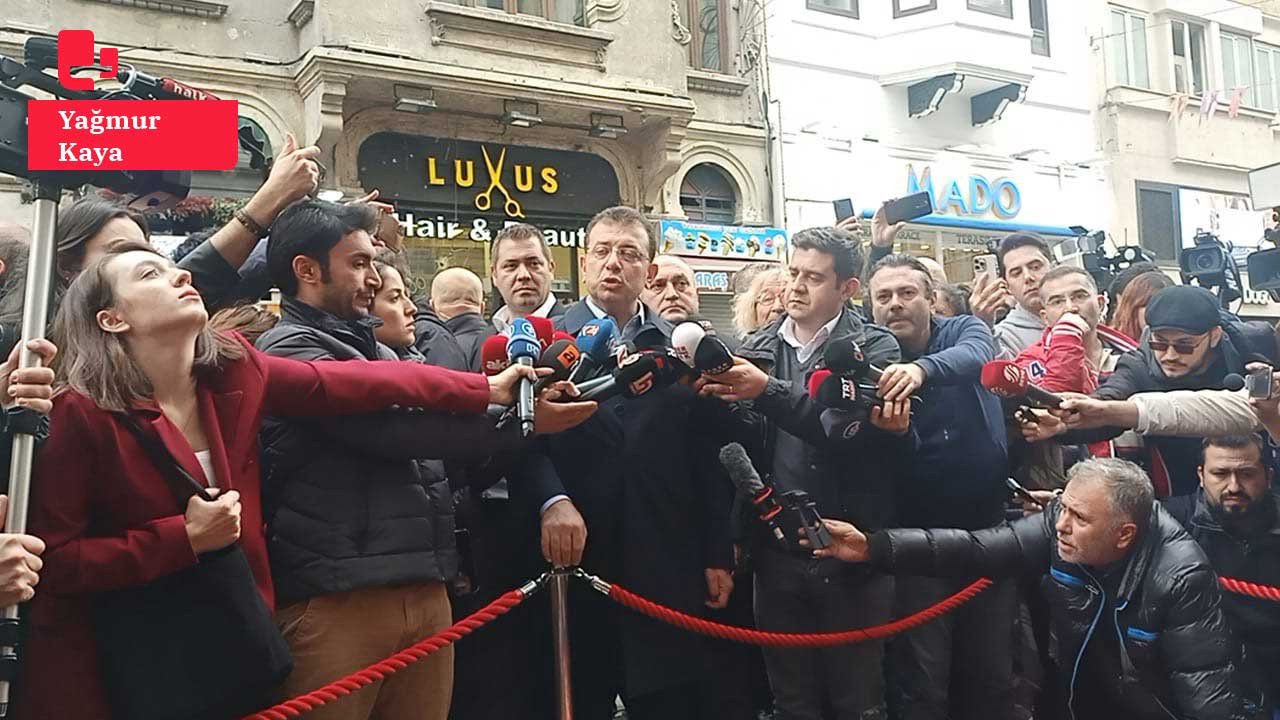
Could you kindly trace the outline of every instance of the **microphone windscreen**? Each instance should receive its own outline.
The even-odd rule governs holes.
[[[981,374],[981,384],[993,394],[1006,398],[1019,398],[1026,394],[1029,382],[1025,370],[1009,360],[994,360],[984,364]]]
[[[699,344],[694,355],[694,367],[698,372],[713,375],[724,373],[733,367],[734,357],[723,340],[713,335],[706,335]]]
[[[514,361],[520,358],[529,358],[535,362],[543,350],[534,331],[532,323],[527,318],[516,318],[510,322],[510,331],[506,349],[508,358]]]
[[[747,453],[741,444],[734,442],[723,446],[719,453],[719,460],[736,488],[744,494],[754,496],[765,488]]]
[[[841,438],[847,440],[852,438],[859,433],[867,419],[865,413],[861,411],[851,411],[829,408],[822,411],[819,419],[827,438]]]
[[[570,334],[562,330],[556,330],[553,334],[552,339],[553,343],[560,340],[568,340],[576,344],[575,338]]]
[[[572,369],[580,357],[580,353],[572,339],[559,339],[554,342],[543,352],[536,365],[538,367],[548,367],[553,370],[552,374],[540,379],[540,381],[554,382],[567,379]]]
[[[1243,389],[1246,385],[1244,377],[1236,373],[1230,373],[1224,377],[1223,381],[1225,389],[1232,391],[1238,391]]]
[[[856,381],[848,377],[833,374],[818,387],[816,402],[823,407],[844,410],[852,410],[859,407],[859,389]]]
[[[525,319],[531,324],[535,336],[540,346],[540,350],[546,350],[554,340],[554,326],[551,320],[547,318],[534,316],[530,316]]]
[[[850,335],[829,341],[824,351],[824,365],[833,372],[839,374],[850,374],[856,377],[863,377],[868,371],[870,366],[857,342]]]
[[[653,388],[657,381],[660,370],[659,357],[656,353],[648,352],[639,352],[628,355],[620,360],[618,368],[614,376],[624,395],[631,397],[638,397],[646,393]]]
[[[819,389],[824,382],[832,375],[832,371],[824,368],[814,371],[811,375],[808,382],[808,393],[811,399],[816,401],[819,396]]]
[[[706,330],[697,322],[684,322],[674,328],[671,335],[671,347],[674,355],[691,368],[695,367],[694,357],[701,342],[706,335]]]
[[[481,348],[482,370],[488,376],[497,375],[507,368],[511,364],[507,352],[508,336],[501,334],[488,337],[483,343]]]
[[[610,318],[602,318],[585,323],[578,335],[576,343],[581,352],[592,357],[601,366],[608,360],[612,342],[617,333],[616,323]]]

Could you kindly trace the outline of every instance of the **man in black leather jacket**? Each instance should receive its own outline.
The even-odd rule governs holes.
[[[1137,465],[1116,459],[1089,459],[1071,468],[1065,492],[1042,512],[996,528],[977,531],[908,529],[879,531],[867,536],[847,523],[827,521],[836,544],[815,554],[868,563],[891,572],[997,577],[1025,573],[1041,574],[1040,589],[1049,604],[1057,642],[1053,652],[1063,686],[1057,716],[1077,720],[1107,717],[1146,718],[1257,718],[1257,698],[1246,689],[1239,668],[1240,646],[1226,622],[1216,575],[1199,546],[1154,499],[1151,482]]]

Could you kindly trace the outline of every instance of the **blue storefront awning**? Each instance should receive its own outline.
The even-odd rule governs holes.
[[[1046,236],[1076,237],[1078,233],[1067,227],[1033,224],[996,220],[967,218],[945,215],[931,214],[908,222],[914,224],[944,228],[1010,233],[1019,232],[1031,232]],[[860,214],[863,219],[873,218],[874,210],[863,210]]]

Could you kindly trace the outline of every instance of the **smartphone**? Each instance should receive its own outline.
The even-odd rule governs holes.
[[[1017,496],[1021,499],[1043,509],[1045,504],[1037,499],[1031,493],[1018,483],[1015,479],[1006,477],[1006,486]]]
[[[1246,387],[1249,398],[1264,399],[1270,399],[1271,395],[1273,367],[1268,366],[1263,366],[1262,368],[1250,372],[1246,378]]]
[[[884,204],[883,208],[886,222],[891,225],[916,219],[933,213],[932,199],[929,192],[925,191],[892,200]]]
[[[973,263],[974,273],[975,278],[983,274],[989,274],[993,277],[998,277],[998,259],[996,255],[992,254],[982,254],[975,256]]]
[[[837,224],[838,223],[854,215],[854,210],[851,198],[841,198],[833,201],[833,205]]]

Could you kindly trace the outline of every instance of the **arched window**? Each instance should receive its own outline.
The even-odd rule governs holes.
[[[680,203],[688,218],[693,221],[723,224],[731,224],[737,219],[736,192],[733,184],[723,171],[711,164],[703,163],[691,168],[685,176],[680,189]]]

